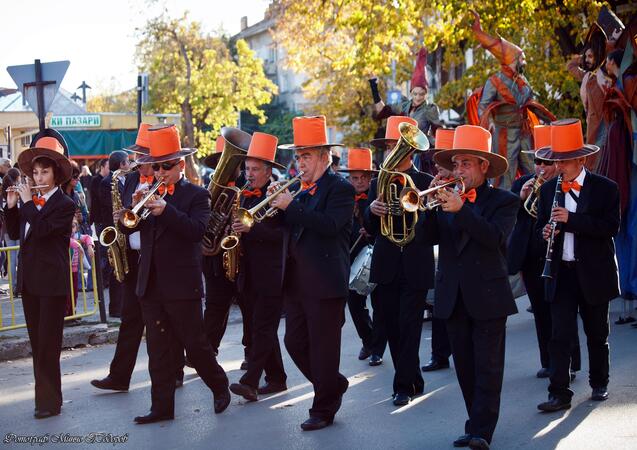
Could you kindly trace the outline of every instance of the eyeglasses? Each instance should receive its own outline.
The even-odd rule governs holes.
[[[179,160],[175,162],[166,161],[168,162],[156,163],[152,164],[151,166],[154,171],[158,171],[161,169],[160,168],[166,171],[168,171],[175,167],[175,166],[179,164]]]
[[[550,161],[541,159],[535,159],[534,162],[534,164],[540,166],[538,165],[552,166],[554,163],[554,161]]]

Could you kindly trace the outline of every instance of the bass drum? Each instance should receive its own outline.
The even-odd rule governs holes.
[[[367,296],[372,292],[376,285],[375,283],[369,283],[371,268],[371,264],[373,252],[373,245],[368,245],[359,252],[352,265],[350,271],[349,286],[350,290],[357,292],[358,294]]]

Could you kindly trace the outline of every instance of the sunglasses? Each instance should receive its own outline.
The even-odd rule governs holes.
[[[541,159],[535,159],[534,162],[534,164],[540,166],[538,165],[552,166],[554,163],[554,161],[549,161]]]
[[[170,170],[180,163],[177,161],[175,162],[171,162],[153,163],[151,166],[154,171],[158,171],[161,169],[160,168],[166,171]]]

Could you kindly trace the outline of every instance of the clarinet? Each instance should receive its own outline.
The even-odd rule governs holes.
[[[544,278],[552,279],[553,278],[551,269],[552,265],[552,261],[554,249],[553,250],[555,239],[555,234],[558,224],[555,220],[551,220],[550,223],[551,230],[547,244],[547,248],[545,258],[545,262],[543,272],[541,276]],[[557,180],[556,188],[552,205],[552,209],[559,206],[558,201],[559,196],[562,190],[562,174],[560,173]]]

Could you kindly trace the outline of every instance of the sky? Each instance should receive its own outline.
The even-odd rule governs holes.
[[[142,28],[147,20],[160,14],[164,5],[172,17],[179,17],[187,9],[190,13],[190,18],[202,22],[205,30],[210,32],[224,30],[226,34],[232,35],[240,32],[240,18],[247,15],[249,26],[262,20],[270,0],[160,0],[156,1],[138,0],[14,0],[1,3],[2,19],[0,23],[0,41],[2,48],[0,55],[0,87],[15,88],[15,84],[6,70],[7,66],[30,64],[38,57],[43,63],[68,59],[71,63],[62,84],[63,88],[73,93],[84,80],[94,89],[87,94],[94,92],[118,92],[135,86],[137,73],[134,57],[137,34],[136,29]]]

